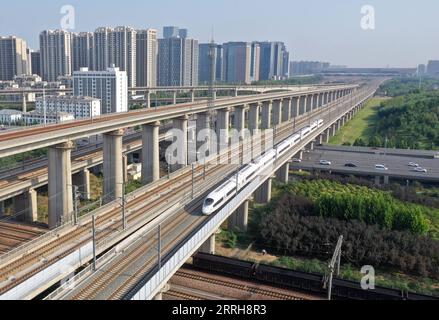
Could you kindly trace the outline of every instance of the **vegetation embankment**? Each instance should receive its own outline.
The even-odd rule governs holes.
[[[418,79],[413,78],[409,79],[394,79],[383,84],[377,92],[382,96],[390,97],[390,99],[381,98],[379,107],[369,105],[359,113],[357,117],[353,120],[332,139],[330,143],[361,146],[409,149],[420,149],[435,150],[439,148],[439,79],[425,79],[420,86]],[[377,100],[372,100],[375,104]]]

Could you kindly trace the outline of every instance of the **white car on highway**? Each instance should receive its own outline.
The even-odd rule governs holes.
[[[376,166],[375,164],[375,168],[378,170],[383,170],[387,171],[388,169],[385,165],[381,164],[377,164]]]
[[[324,165],[329,166],[333,164],[329,161],[327,160],[320,160],[320,165]]]
[[[423,173],[427,173],[427,169],[421,167],[417,167],[413,169],[415,170],[414,171]]]
[[[413,167],[419,167],[419,164],[413,162],[409,162],[408,166]]]

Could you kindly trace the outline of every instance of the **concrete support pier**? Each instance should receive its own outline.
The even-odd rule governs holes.
[[[302,115],[306,113],[307,103],[307,97],[305,96],[301,96],[299,99],[299,115]]]
[[[270,101],[264,101],[262,105],[262,120],[261,127],[263,130],[271,128],[271,118],[272,106],[272,102]]]
[[[53,229],[69,220],[73,209],[72,179],[71,166],[71,151],[73,148],[73,142],[67,142],[65,143],[49,147],[48,152],[48,188],[49,208],[48,212],[49,228]]]
[[[182,168],[188,165],[188,117],[184,116],[179,118],[173,119],[173,123],[174,129],[178,130],[180,136],[177,139],[178,143],[177,150],[177,168]]]
[[[249,110],[249,116],[248,127],[252,135],[258,132],[259,128],[259,120],[260,108],[260,104],[251,104]]]
[[[267,203],[271,200],[272,188],[272,181],[270,177],[266,182],[265,182],[255,191],[254,198],[255,198],[255,202],[260,204]]]
[[[123,165],[122,140],[123,140],[124,130],[118,130],[103,134],[103,173],[104,177],[103,190],[103,203],[108,203],[115,200],[123,198],[123,186],[124,182]]]
[[[273,125],[273,126],[277,126],[281,124],[282,117],[281,108],[281,100],[274,100],[272,108],[273,108],[272,113],[273,121],[272,119]]]
[[[4,201],[0,201],[0,218],[4,216],[5,214],[5,205]]]
[[[81,199],[88,200],[91,198],[90,183],[90,171],[87,169],[85,169],[72,176],[72,179],[73,185],[78,187],[78,190],[81,196]]]
[[[196,128],[197,150],[198,150],[207,142],[209,147],[210,146],[209,142],[211,137],[209,132],[210,128],[210,118],[208,113],[199,113],[198,115],[197,113]],[[200,140],[202,141],[197,141]],[[205,154],[208,155],[210,154]]]
[[[32,223],[38,220],[37,201],[37,193],[34,189],[30,189],[17,196],[13,198],[14,210],[14,214],[18,215],[16,220],[28,222]]]
[[[159,134],[160,122],[153,122],[155,123],[147,124],[142,126],[142,180],[143,184],[146,184],[154,182],[160,179],[160,173]]]
[[[291,103],[291,116],[294,118],[299,116],[299,104],[300,98],[298,97],[293,97]]]
[[[282,122],[288,122],[291,118],[291,98],[286,98],[285,100],[284,98],[282,105],[283,103],[282,110]]]
[[[234,123],[235,129],[239,132],[239,136],[242,138],[243,138],[245,126],[245,114],[246,110],[245,106],[237,106],[239,107],[235,107],[234,118]]]
[[[229,146],[229,139],[230,117],[230,112],[229,108],[225,108],[227,109],[222,109],[217,111],[217,131],[218,147],[218,151],[220,152],[225,149]]]
[[[241,232],[246,232],[248,228],[248,217],[249,201],[247,200],[229,217],[228,222],[228,227],[229,231],[233,231],[233,230],[237,229]]]
[[[151,106],[151,93],[152,92],[148,91],[145,94],[145,101],[146,99],[145,104],[146,108],[150,108]]]
[[[214,234],[200,247],[199,252],[204,253],[211,254],[215,254],[215,247],[216,235]]]
[[[375,176],[375,180],[374,181],[375,185],[378,185],[379,186],[381,182],[381,176]]]
[[[311,112],[313,109],[313,95],[308,95],[307,98],[306,108],[306,112]]]
[[[285,163],[281,168],[280,167],[276,173],[276,178],[279,182],[284,183],[288,183],[289,179],[289,173],[290,165],[289,163]]]

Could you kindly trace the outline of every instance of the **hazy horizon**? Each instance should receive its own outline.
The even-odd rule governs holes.
[[[139,0],[127,0],[122,2],[97,0],[92,1],[76,0],[65,1],[55,0],[48,2],[31,2],[19,0],[3,4],[0,14],[0,36],[16,35],[26,40],[31,48],[38,49],[38,36],[41,31],[47,29],[59,29],[62,16],[60,12],[62,5],[73,5],[76,11],[76,24],[74,32],[92,31],[101,26],[111,26],[126,25],[138,28],[153,28],[158,30],[161,36],[163,25],[173,25],[188,29],[190,37],[197,39],[202,43],[210,40],[213,26],[216,42],[221,43],[229,41],[284,41],[291,55],[290,61],[305,60],[329,61],[332,65],[346,65],[352,67],[414,67],[429,60],[439,59],[439,43],[435,37],[439,32],[439,26],[436,15],[439,10],[439,2],[432,0],[424,0],[422,4],[406,0],[368,1],[354,0],[344,3],[337,1],[312,0],[308,1],[275,0],[269,2],[261,0],[243,0],[237,1],[165,0],[149,3]],[[372,5],[375,10],[375,21],[376,25],[374,30],[363,30],[359,24],[363,16],[360,9],[365,5]]]

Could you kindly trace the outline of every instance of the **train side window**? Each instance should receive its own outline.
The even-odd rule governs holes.
[[[223,203],[224,199],[225,198],[222,199],[215,204],[214,207],[215,208],[219,206],[219,205]]]

